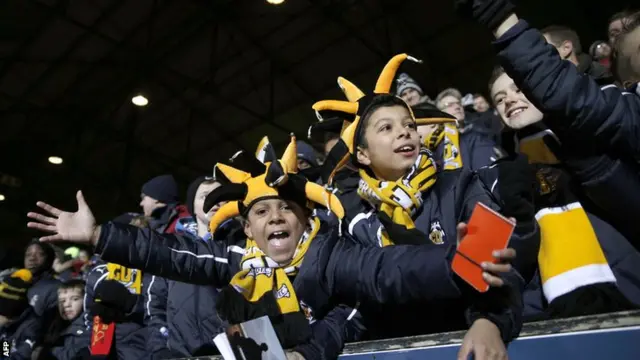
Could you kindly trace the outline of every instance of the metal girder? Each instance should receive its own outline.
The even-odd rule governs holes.
[[[13,107],[21,104],[28,99],[29,95],[42,83],[57,70],[59,64],[71,54],[81,44],[86,40],[91,33],[89,32],[85,32],[77,37],[65,50],[62,55],[52,62],[50,66],[34,80],[12,105],[8,110],[10,111]],[[122,0],[114,1],[110,3],[106,10],[104,10],[89,28],[94,28],[98,25],[113,12],[117,10]]]
[[[46,15],[48,15],[45,21],[44,20],[38,28],[34,31],[28,35],[26,40],[20,44],[16,50],[10,55],[0,67],[0,80],[4,77],[11,68],[18,58],[22,56],[23,52],[37,39],[48,26],[50,22],[54,19],[54,13],[53,11]],[[66,8],[67,4],[67,1],[59,1],[53,6],[56,11],[61,8]]]

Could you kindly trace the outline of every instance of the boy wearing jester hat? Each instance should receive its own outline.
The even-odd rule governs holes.
[[[418,121],[412,110],[402,99],[388,93],[397,68],[404,60],[413,58],[403,54],[395,57],[385,67],[372,94],[365,94],[343,79],[338,81],[350,101],[320,101],[313,106],[320,118],[324,112],[342,112],[345,119],[351,116],[352,121],[344,126],[340,141],[332,150],[327,159],[334,173],[349,162],[359,167],[360,182],[358,192],[362,200],[359,212],[345,214],[345,235],[361,245],[376,247],[401,244],[420,244],[431,249],[435,257],[446,258],[458,240],[466,231],[466,223],[476,203],[481,202],[497,211],[501,210],[489,191],[473,172],[461,166],[459,154],[445,152],[444,162],[438,166],[433,154],[424,146],[416,130],[418,124],[451,122],[450,117],[436,111],[429,114],[421,114]],[[471,304],[451,301],[428,305],[418,302],[401,308],[387,304],[381,307],[374,304],[363,304],[360,308],[371,336],[382,338],[458,329],[472,325],[461,354],[466,354],[486,345],[499,353],[505,350],[487,338],[483,339],[486,343],[479,345],[477,339],[471,340],[477,333],[492,334],[507,341],[518,333],[518,320],[521,310],[518,292],[508,302],[499,291],[491,291],[472,299]],[[539,241],[539,234],[533,216],[519,220],[509,244],[518,250],[518,261],[514,263],[516,269],[528,279],[533,276]],[[492,304],[484,320],[465,316],[465,306],[481,307]],[[446,134],[438,133],[435,139],[427,139],[427,143],[437,144]],[[515,278],[520,289],[525,283],[519,273]],[[375,317],[367,317],[367,314],[380,314]]]
[[[51,233],[40,241],[63,240],[94,245],[104,259],[160,276],[186,282],[212,285],[223,289],[217,312],[233,324],[265,315],[269,315],[284,348],[293,348],[306,359],[321,358],[335,358],[347,335],[342,327],[329,332],[335,336],[309,350],[317,331],[327,333],[327,325],[321,321],[331,315],[339,303],[354,307],[359,303],[386,303],[405,304],[419,302],[426,304],[438,301],[465,301],[466,290],[451,272],[450,261],[430,246],[363,247],[341,239],[339,228],[323,222],[310,214],[315,204],[325,206],[339,218],[343,218],[344,210],[336,197],[319,185],[308,182],[296,172],[295,138],[293,138],[281,160],[276,159],[271,145],[264,144],[264,162],[245,172],[219,163],[216,171],[230,182],[209,193],[205,203],[205,210],[219,202],[229,201],[216,212],[209,225],[213,234],[226,219],[242,215],[247,239],[239,271],[233,274],[225,262],[227,249],[218,243],[193,242],[177,234],[163,234],[126,225],[111,223],[98,226],[80,191],[77,196],[79,210],[75,213],[65,212],[42,202],[37,205],[48,214],[28,213],[34,221],[27,226]],[[489,284],[517,297],[512,288],[508,264],[493,264],[486,269],[486,279]],[[491,306],[471,308],[469,315],[476,319],[490,316]],[[508,260],[516,255],[512,248],[498,254],[499,259]],[[519,323],[507,319],[509,329],[519,329]],[[473,339],[484,345],[482,334],[478,333]]]

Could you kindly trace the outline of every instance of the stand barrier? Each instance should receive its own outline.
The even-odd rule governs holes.
[[[525,324],[519,338],[510,344],[508,350],[510,360],[566,360],[570,359],[591,360],[640,360],[640,310],[607,314],[538,322]],[[465,332],[451,332],[438,334],[346,344],[341,360],[420,360],[425,359],[434,360],[455,359]],[[217,360],[222,358],[218,356],[211,357],[189,358],[189,360]]]

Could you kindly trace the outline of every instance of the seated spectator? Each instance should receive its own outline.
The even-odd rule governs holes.
[[[556,135],[543,125],[544,114],[537,109],[518,88],[502,68],[497,67],[490,80],[490,90],[499,113],[508,128],[515,130],[517,149],[507,149],[508,153],[518,152],[527,155],[529,164],[523,163],[535,174],[536,192],[533,201],[537,220],[541,228],[541,249],[538,258],[540,278],[536,278],[529,286],[525,296],[525,315],[535,318],[543,313],[551,317],[576,316],[632,309],[636,307],[630,300],[640,305],[640,255],[615,228],[592,213],[589,202],[585,202],[582,189],[577,186],[575,172],[590,172],[590,186],[596,186],[599,179],[606,178],[610,169],[599,173],[587,169],[609,157],[605,154],[591,154],[568,140],[562,143],[558,142]],[[502,178],[486,180],[493,188],[500,187]],[[511,171],[523,173],[530,170],[515,167]],[[582,249],[578,253],[571,249]],[[504,174],[509,177],[515,174]]]
[[[434,103],[427,95],[425,95],[422,89],[413,78],[411,78],[407,73],[403,73],[398,76],[397,80],[396,95],[402,98],[410,106],[414,106],[423,103]]]
[[[70,360],[87,358],[90,352],[89,348],[90,344],[91,334],[84,324],[84,320],[82,316],[83,310],[83,302],[85,285],[85,281],[73,279],[61,284],[58,290],[58,308],[55,312],[54,319],[48,329],[41,346],[36,350],[38,354],[34,359],[41,360],[46,360],[50,359],[61,360]]]
[[[86,249],[80,249],[76,247],[69,247],[64,252],[62,257],[57,256],[53,264],[54,271],[58,274],[58,278],[63,281],[68,281],[72,279],[85,279],[92,268],[92,264],[89,253]]]
[[[491,129],[485,127],[485,122],[482,117],[487,117],[489,122],[493,121],[494,115],[490,113],[484,113],[471,115],[465,112],[462,102],[462,94],[457,89],[449,88],[439,93],[436,99],[436,106],[441,110],[455,117],[458,123],[457,130],[459,134],[459,140],[462,164],[473,170],[489,165],[496,159],[496,143],[494,139],[495,135]],[[422,136],[425,137],[429,136],[429,133]]]
[[[29,306],[27,294],[28,290],[32,284],[32,274],[28,269],[12,270],[9,274],[0,279],[0,343],[5,344],[9,344],[9,359],[22,360],[26,360],[30,359],[34,348],[41,341],[43,333],[42,329],[43,325],[42,317],[37,315],[32,307]]]
[[[301,174],[311,181],[321,183],[320,174],[320,167],[321,165],[319,160],[318,155],[313,147],[309,144],[303,141],[297,141],[298,170]]]
[[[547,42],[555,47],[561,58],[572,63],[577,67],[579,71],[591,76],[597,83],[603,86],[613,84],[614,80],[612,75],[607,68],[594,61],[588,54],[583,53],[579,37],[575,31],[567,27],[554,25],[544,28],[541,31]]]
[[[189,216],[186,207],[178,204],[178,193],[177,184],[172,175],[161,175],[150,180],[142,186],[141,193],[141,200],[140,205],[143,210],[143,215],[152,219],[151,226],[154,230],[161,232],[174,232],[178,219]]]

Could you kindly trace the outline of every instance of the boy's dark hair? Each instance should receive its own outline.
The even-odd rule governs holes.
[[[623,10],[625,11],[618,12],[612,15],[609,19],[608,24],[610,24],[615,21],[624,19],[625,18],[630,17],[633,13],[632,11],[628,10]]]
[[[401,106],[407,108],[406,102],[397,96],[389,94],[383,94],[375,96],[362,113],[360,121],[359,130],[356,136],[356,141],[355,145],[366,149],[368,146],[365,135],[365,130],[368,124],[368,122],[372,114],[378,109],[384,107]]]
[[[61,290],[78,288],[82,290],[83,294],[84,294],[86,284],[84,280],[78,279],[72,279],[67,281],[60,284],[58,289]]]
[[[582,49],[579,37],[577,33],[572,29],[565,26],[553,25],[545,28],[541,30],[541,33],[547,35],[555,45],[559,46],[565,41],[570,41],[573,45],[574,53],[576,56],[582,54]]]
[[[505,71],[503,67],[499,65],[493,68],[488,84],[489,94],[493,93],[492,92],[492,88],[497,79],[503,74],[505,73]]]
[[[625,17],[630,20],[623,22],[623,26],[622,30],[616,39],[613,49],[613,54],[612,71],[618,80],[624,85],[628,82],[635,82],[640,80],[640,74],[636,73],[633,69],[630,56],[621,56],[619,49],[620,45],[629,34],[640,27],[640,11],[632,13]]]
[[[486,99],[486,98],[483,94],[479,93],[474,93],[473,96],[474,99],[480,98],[481,97]]]

